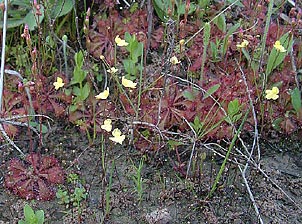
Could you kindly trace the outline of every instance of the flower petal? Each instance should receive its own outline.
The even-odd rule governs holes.
[[[65,83],[64,83],[62,78],[58,77],[57,76],[57,81],[52,84],[55,86],[55,90],[57,90],[62,87],[63,87]]]
[[[97,99],[107,99],[109,95],[109,89],[107,86],[106,90],[105,90],[99,94],[94,97]]]
[[[135,83],[132,81],[125,78],[125,76],[123,76],[122,79],[122,84],[124,87],[131,88],[136,88],[137,83]]]
[[[122,144],[122,143],[125,139],[125,135],[121,135],[121,131],[117,128],[115,128],[112,132],[113,137],[109,137],[109,139],[117,143]]]
[[[111,126],[112,120],[111,119],[107,119],[105,120],[103,125],[101,125],[101,129],[103,129],[107,131],[108,132],[110,132],[112,129],[112,124]]]
[[[119,70],[114,67],[111,67],[111,68],[106,71],[109,72],[110,74],[114,74]]]
[[[176,58],[178,57],[174,56],[170,58],[170,62],[174,65],[178,64],[181,62]]]
[[[128,43],[123,39],[120,38],[118,34],[115,38],[115,43],[118,45],[116,46],[124,47],[122,46],[126,46],[130,43]]]

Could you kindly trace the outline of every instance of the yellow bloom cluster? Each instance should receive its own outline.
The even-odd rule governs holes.
[[[244,39],[241,43],[236,45],[237,48],[244,48],[248,46],[249,42],[248,41]]]
[[[174,56],[170,58],[170,62],[174,65],[179,64],[181,61],[178,60],[176,56]]]
[[[122,84],[124,87],[131,88],[136,88],[137,83],[135,83],[132,81],[125,78],[125,76],[123,76],[122,79]]]
[[[120,38],[118,34],[115,38],[115,42],[117,45],[118,46],[123,47],[124,46],[128,46],[129,43],[128,43],[123,39]]]
[[[274,45],[275,49],[280,52],[282,53],[286,52],[286,49],[284,48],[279,40],[277,40]]]
[[[110,137],[108,138],[114,142],[121,144],[122,144],[125,139],[125,135],[122,135],[121,131],[117,128],[115,128],[112,132],[112,136],[114,137]],[[101,127],[102,129],[108,131],[106,132],[111,132],[112,128],[112,120],[110,119],[106,119],[104,122],[103,126],[102,124]]]
[[[107,87],[104,91],[94,97],[97,99],[107,99],[109,95],[109,88]]]
[[[56,82],[53,83],[54,87],[55,85],[55,90],[57,90],[62,87],[63,87],[65,83],[64,83],[62,78],[58,77],[57,78]]]
[[[114,68],[116,67],[112,67],[106,71],[111,74],[116,74],[114,73],[118,72],[118,69]]]
[[[266,92],[265,90],[266,94],[265,98],[269,100],[270,99],[274,100],[278,99],[279,95],[278,97],[279,91],[278,87],[274,87],[270,90],[266,90]]]

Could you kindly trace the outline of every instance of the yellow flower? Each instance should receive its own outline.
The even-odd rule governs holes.
[[[57,76],[57,81],[52,84],[55,86],[55,90],[57,90],[62,87],[63,87],[65,83],[64,83],[62,78],[58,77]]]
[[[132,81],[125,78],[125,76],[122,76],[122,85],[125,87],[132,88],[136,88],[137,83],[135,83]]]
[[[274,46],[276,49],[278,51],[283,53],[286,52],[285,48],[281,45],[280,41],[276,41],[274,45]]]
[[[170,62],[174,65],[178,64],[181,62],[179,61],[178,60],[176,56],[174,56],[170,58]]]
[[[184,39],[181,39],[179,42],[180,45],[184,45],[185,41]]]
[[[100,55],[100,59],[103,60],[105,59],[105,56],[104,55]]]
[[[117,128],[115,128],[112,132],[113,137],[109,137],[109,139],[117,143],[122,144],[122,143],[125,139],[125,135],[122,135],[120,130]]]
[[[244,48],[248,46],[249,42],[248,41],[244,39],[241,43],[236,45],[237,48]]]
[[[115,38],[115,43],[118,45],[116,46],[124,47],[122,46],[126,46],[130,43],[128,43],[123,39],[120,38],[118,34]]]
[[[265,98],[269,100],[269,99],[273,99],[274,100],[278,99],[279,95],[278,97],[279,91],[278,87],[274,87],[270,90],[266,90],[266,92],[265,90],[266,94]]]
[[[97,99],[107,99],[109,95],[109,89],[107,86],[106,90],[105,90],[99,94],[94,97]]]
[[[109,72],[110,74],[114,74],[119,70],[114,67],[111,68],[106,71]]]
[[[112,120],[111,119],[107,119],[105,120],[103,125],[101,125],[101,129],[103,129],[107,131],[108,132],[110,132],[112,129],[112,124],[111,126]]]

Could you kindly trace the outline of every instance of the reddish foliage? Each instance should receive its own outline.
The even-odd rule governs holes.
[[[10,161],[8,169],[8,173],[5,179],[5,187],[9,189],[13,193],[19,196],[28,200],[34,199],[39,200],[51,200],[55,195],[55,190],[54,185],[64,183],[64,173],[58,162],[54,157],[50,156],[41,156],[40,154],[32,153],[27,155],[24,161],[15,158]]]
[[[144,46],[147,47],[147,35],[148,31],[147,10],[138,10],[133,13],[131,13],[125,10],[123,15],[116,10],[111,10],[107,18],[94,17],[95,21],[92,27],[89,31],[87,42],[87,49],[94,57],[98,58],[103,54],[110,65],[114,62],[114,40],[117,35],[123,36],[125,32],[129,32],[131,34],[137,34],[139,41],[144,42]],[[164,27],[160,26],[153,31],[151,42],[151,48],[158,48],[162,41],[163,35],[163,28]],[[153,24],[157,22],[154,20]]]
[[[52,83],[55,82],[56,77],[61,77],[66,86],[68,85],[68,81],[64,76],[63,74],[58,73],[53,76],[51,81],[49,81],[49,78],[42,75],[39,75],[39,76],[35,82],[34,88],[32,89],[31,94],[33,102],[34,109],[39,113],[45,114],[54,113],[56,117],[60,117],[66,114],[66,109],[67,105],[71,103],[71,101],[72,97],[65,94],[63,91],[59,90],[55,90],[54,85],[53,87]],[[45,83],[49,83],[46,86]]]
[[[24,115],[28,114],[24,106],[24,101],[22,95],[19,94],[15,92],[13,92],[7,89],[4,89],[3,94],[3,109],[2,113],[0,113],[1,118],[5,119],[6,118],[10,119],[9,118],[13,116],[20,115]],[[8,136],[12,137],[16,135],[18,132],[18,128],[11,124],[5,122],[1,123],[3,124],[4,129],[8,135]],[[19,119],[18,121],[24,121],[24,117],[23,119]],[[2,137],[2,135],[0,135],[0,140]]]
[[[69,113],[69,118],[68,116],[69,121],[79,126],[82,131],[92,130],[95,128],[96,133],[97,132],[101,132],[104,131],[100,128],[106,118],[112,118],[116,117],[116,109],[114,105],[114,104],[107,100],[98,100],[93,97],[95,96],[90,95],[86,102],[82,107],[75,111]]]

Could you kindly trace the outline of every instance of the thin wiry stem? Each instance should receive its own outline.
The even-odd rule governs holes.
[[[3,21],[3,28],[2,41],[2,45],[1,62],[0,79],[0,111],[2,111],[2,106],[3,88],[3,80],[4,76],[5,56],[6,37],[7,23],[7,16],[8,2],[9,1],[5,0],[4,3]]]

